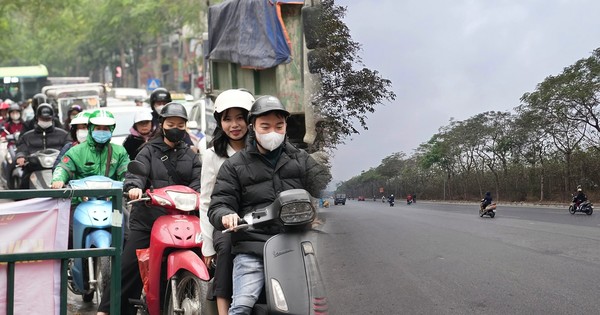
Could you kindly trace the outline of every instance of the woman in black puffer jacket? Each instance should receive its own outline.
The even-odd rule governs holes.
[[[124,191],[128,193],[131,200],[139,199],[144,191],[150,187],[159,188],[172,185],[184,185],[200,192],[201,163],[198,154],[193,152],[183,141],[186,131],[187,116],[185,108],[181,104],[175,103],[169,103],[161,110],[160,126],[161,130],[157,132],[157,136],[145,144],[137,155],[136,160],[142,162],[150,172],[148,177],[127,173],[124,185]],[[150,243],[150,234],[152,226],[155,220],[166,213],[162,208],[147,206],[144,202],[134,203],[129,220],[130,230],[128,238],[123,249],[121,270],[122,274],[121,315],[136,314],[136,309],[129,304],[129,299],[139,299],[143,286],[140,276],[136,253],[136,249],[148,248]],[[103,294],[102,301],[98,308],[98,314],[106,314],[110,307],[110,293],[108,287]]]

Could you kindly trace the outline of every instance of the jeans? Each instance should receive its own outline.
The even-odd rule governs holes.
[[[262,291],[264,284],[264,267],[262,257],[258,257],[250,254],[237,254],[233,261],[233,293],[232,304],[229,310],[229,315],[234,315],[243,314],[250,315],[253,307]]]

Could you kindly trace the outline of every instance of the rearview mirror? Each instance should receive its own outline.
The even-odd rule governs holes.
[[[129,162],[127,169],[130,173],[141,176],[147,177],[149,174],[149,172],[145,165],[141,162],[136,160],[133,160]]]

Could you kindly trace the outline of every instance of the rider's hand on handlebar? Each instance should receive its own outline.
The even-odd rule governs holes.
[[[128,195],[130,200],[136,200],[141,198],[143,193],[143,192],[141,189],[137,188],[133,188],[128,191]]]
[[[57,182],[52,182],[51,187],[53,189],[58,189],[63,188],[64,184],[64,182],[60,181],[55,181]]]
[[[17,165],[22,167],[22,165],[23,167],[25,163],[25,159],[24,157],[20,157],[16,159],[16,163]]]
[[[238,222],[240,219],[241,218],[237,215],[239,214],[230,214],[222,217],[222,222],[223,226],[227,229],[232,229],[238,226]]]

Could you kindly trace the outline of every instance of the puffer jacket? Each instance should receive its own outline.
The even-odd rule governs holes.
[[[70,141],[70,137],[69,133],[62,129],[53,126],[46,129],[42,129],[35,123],[35,129],[27,132],[21,135],[18,140],[16,158],[25,157],[38,151],[51,148],[52,149],[60,150],[66,143]]]
[[[162,137],[158,137],[150,140],[141,148],[135,159],[141,162],[147,167],[150,172],[148,177],[132,174],[128,172],[126,175],[123,189],[126,192],[133,188],[139,188],[144,191],[151,186],[155,188],[160,188],[172,185],[184,185],[200,192],[201,161],[198,154],[192,151],[186,144],[181,142],[177,144],[175,148],[171,148],[164,142]],[[130,230],[150,231],[155,220],[162,215],[166,214],[165,210],[159,207],[154,207],[148,206],[144,202],[134,203],[130,217]],[[177,177],[170,174],[164,163],[173,163],[173,169],[177,172]]]
[[[304,189],[314,196],[318,196],[321,190],[325,188],[331,177],[328,168],[318,163],[306,152],[286,142],[281,149],[281,154],[277,160],[277,164],[273,167],[270,161],[258,151],[255,143],[249,143],[244,149],[225,161],[219,170],[208,212],[208,216],[211,223],[218,230],[224,230],[221,219],[225,215],[236,213],[241,217],[248,213],[272,203],[280,192],[291,189]],[[239,231],[232,234],[232,254],[247,253],[262,256],[264,243],[270,237],[279,232],[279,228],[275,227],[268,230]]]

